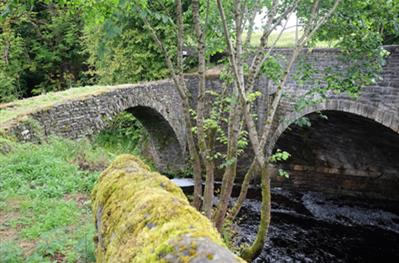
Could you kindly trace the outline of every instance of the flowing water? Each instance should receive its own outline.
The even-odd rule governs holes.
[[[348,262],[399,262],[399,202],[393,202],[332,197],[324,194],[312,192],[297,193],[274,188],[272,192],[272,218],[267,243],[264,247],[262,252],[253,262]],[[254,199],[246,201],[239,215],[240,220],[236,230],[238,234],[234,241],[239,245],[245,242],[250,242],[254,240],[260,216],[260,202]]]

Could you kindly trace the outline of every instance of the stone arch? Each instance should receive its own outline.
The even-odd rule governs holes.
[[[330,101],[322,105],[318,105],[309,108],[300,113],[289,114],[289,121],[281,122],[274,135],[274,142],[271,147],[289,151],[293,157],[285,163],[280,165],[289,171],[292,176],[287,180],[278,180],[281,186],[328,192],[399,200],[399,165],[396,161],[399,157],[399,133],[396,127],[398,118],[388,112],[382,112],[378,109],[366,106],[353,102],[342,104]],[[312,126],[307,128],[296,126],[287,127],[300,117],[307,115],[311,120]],[[321,112],[328,116],[328,120],[324,120],[318,116],[317,112]]]
[[[176,173],[186,168],[185,164],[186,142],[186,135],[185,124],[182,112],[183,112],[180,99],[172,83],[166,80],[166,81],[151,82],[142,84],[137,84],[132,86],[128,85],[113,92],[107,93],[103,98],[106,100],[102,104],[107,106],[102,109],[100,119],[111,119],[117,114],[121,112],[128,112],[135,116],[142,124],[149,134],[149,142],[146,149],[153,160],[158,171],[166,174],[171,173]],[[101,129],[105,126],[101,123],[99,129]]]
[[[355,101],[334,99],[330,99],[326,101],[326,102],[308,107],[300,112],[291,112],[284,115],[280,120],[279,125],[278,123],[268,146],[268,150],[272,151],[276,142],[286,129],[298,119],[314,112],[327,111],[339,111],[353,114],[373,120],[378,123],[390,129],[399,134],[399,115],[389,111],[386,111],[377,107],[359,103]]]
[[[184,159],[184,148],[178,139],[175,131],[168,121],[163,115],[153,108],[146,106],[134,106],[128,108],[125,110],[135,116],[145,128],[149,135],[149,144],[147,148],[158,170],[164,173],[173,173],[183,169],[185,164]]]

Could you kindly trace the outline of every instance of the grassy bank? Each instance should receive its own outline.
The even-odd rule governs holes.
[[[0,137],[0,263],[38,262],[95,262],[93,242],[94,228],[91,212],[90,193],[99,175],[108,165],[116,155],[123,153],[132,153],[139,154],[138,145],[143,135],[141,125],[129,114],[121,114],[110,123],[108,128],[90,141],[84,140],[77,142],[54,137],[44,140],[42,144],[19,143]]]
[[[91,216],[89,194],[101,170],[108,165],[111,158],[109,154],[99,147],[95,148],[87,140],[78,143],[57,138],[51,138],[48,142],[40,145],[14,143],[5,139],[1,139],[0,144],[2,151],[0,155],[0,223],[0,262],[14,263],[22,262],[95,262],[92,240],[94,229]]]

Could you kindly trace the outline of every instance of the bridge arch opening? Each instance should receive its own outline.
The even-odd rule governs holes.
[[[149,135],[147,144],[142,146],[143,154],[151,159],[154,163],[158,171],[159,171],[165,174],[177,173],[184,169],[185,165],[184,157],[184,153],[175,132],[167,120],[156,110],[150,107],[144,106],[136,106],[126,109],[125,111],[132,114],[143,126]]]
[[[302,190],[312,190],[353,195],[399,200],[399,134],[377,122],[373,120],[353,113],[331,110],[327,110],[317,113],[311,113],[305,116],[310,120],[311,127],[300,127],[292,123],[277,140],[273,150],[280,149],[291,153],[291,158],[280,166],[288,171],[290,175],[289,179],[276,178],[277,184],[286,187],[292,187]],[[328,118],[321,118],[320,113]]]

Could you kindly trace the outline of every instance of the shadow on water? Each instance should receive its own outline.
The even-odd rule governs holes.
[[[347,197],[343,198],[332,197],[319,193],[310,192],[298,193],[274,188],[272,194],[272,218],[267,243],[259,257],[254,262],[265,262],[399,262],[399,203],[356,199]],[[239,215],[238,232],[235,241],[237,245],[247,242],[251,242],[255,237],[260,215],[260,204],[258,200],[251,199],[246,201]]]

